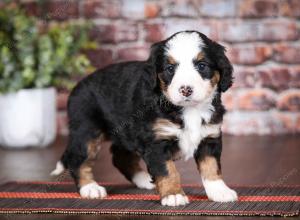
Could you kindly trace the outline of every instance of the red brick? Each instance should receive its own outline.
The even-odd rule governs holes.
[[[276,0],[242,0],[244,1],[240,1],[239,10],[239,15],[242,17],[249,17],[253,18],[260,17],[265,17],[276,16],[278,13],[278,1]]]
[[[151,42],[157,42],[163,40],[165,38],[164,34],[165,30],[165,26],[164,28],[163,24],[159,24],[155,23],[149,24],[146,23],[144,26],[144,29],[146,33],[145,36],[146,41]]]
[[[234,79],[233,88],[254,87],[257,81],[257,76],[254,68],[240,67],[235,67],[234,70],[233,75]]]
[[[229,112],[225,115],[224,119],[223,128],[223,132],[226,133],[236,135],[249,135],[254,134],[256,135],[283,134],[291,132],[282,121],[278,116],[277,113],[266,111],[261,112],[241,111],[235,111],[233,112]]]
[[[118,43],[127,41],[136,41],[138,38],[138,28],[136,23],[132,22],[128,22],[124,23],[117,23],[111,24],[99,25],[93,28],[91,32],[91,38],[96,40],[100,42],[100,44],[103,43]]]
[[[175,33],[180,31],[189,30],[197,30],[208,36],[210,38],[214,40],[218,40],[217,27],[218,23],[216,21],[206,20],[200,19],[202,20],[190,19],[179,19],[171,18],[166,20],[165,25],[166,30],[165,32],[165,36],[170,36]]]
[[[278,90],[280,90],[288,88],[292,77],[287,67],[271,66],[273,67],[269,67],[259,68],[258,71],[258,82],[261,86],[270,88]]]
[[[225,22],[221,25],[220,30],[221,41],[222,40],[229,42],[241,42],[262,41],[269,41],[294,40],[298,39],[299,35],[297,28],[297,22],[290,20],[280,20],[276,19],[269,21],[257,20],[231,21]]]
[[[57,109],[60,110],[66,110],[67,108],[67,104],[69,96],[69,93],[64,92],[62,93],[61,91],[59,94],[58,92],[57,99]]]
[[[287,127],[287,132],[292,131],[296,130],[295,129],[295,123],[294,118],[291,117],[291,114],[287,114],[277,113],[276,116],[277,120],[281,121],[281,122],[286,129]]]
[[[293,66],[289,67],[289,72],[291,79],[289,83],[289,87],[295,87],[300,88],[300,65],[296,66]]]
[[[90,50],[86,51],[86,53],[92,64],[93,65],[98,68],[101,68],[108,65],[112,63],[113,61],[112,54],[113,56],[112,50],[106,49],[97,49],[95,50]]]
[[[294,111],[299,112],[300,110],[300,90],[299,90],[293,89],[295,90],[289,90],[282,93],[278,98],[277,104],[277,108],[281,110]]]
[[[200,11],[200,15],[207,17],[217,17],[221,18],[226,17],[234,17],[237,13],[236,9],[237,9],[236,3],[237,5],[238,1],[234,0],[225,0],[227,1],[221,0],[201,0],[203,1],[198,1],[200,3],[198,7],[199,11]],[[197,1],[193,1],[196,2],[198,2]]]
[[[238,108],[244,110],[268,110],[274,107],[275,107],[276,100],[275,102],[276,94],[270,90],[266,89],[253,89],[249,90],[241,91],[238,97]]]
[[[276,112],[275,114],[274,112],[274,117],[282,123],[285,129],[285,133],[295,133],[300,131],[300,113],[298,112]]]
[[[161,8],[159,4],[155,2],[146,2],[144,12],[146,18],[154,18],[159,16],[161,11]]]
[[[40,16],[48,19],[63,20],[73,18],[78,18],[79,16],[79,6],[78,1],[74,0],[64,1],[53,0],[46,3],[45,7],[46,14],[41,14]]]
[[[299,114],[296,120],[295,128],[295,132],[300,133],[300,116]]]
[[[267,46],[249,45],[235,45],[237,46],[232,46],[228,48],[228,54],[230,61],[236,64],[244,64],[249,65],[260,64],[269,59],[272,53],[272,48]]]
[[[279,62],[283,63],[294,64],[300,64],[300,46],[299,41],[297,45],[289,44],[282,44],[275,47],[275,52],[274,59]]]
[[[236,107],[236,99],[235,95],[236,95],[234,91],[230,90],[226,92],[227,93],[222,94],[222,101],[224,105],[227,110],[234,110]]]
[[[123,61],[140,60],[144,60],[148,58],[149,54],[149,49],[148,47],[140,46],[135,46],[137,47],[123,48],[118,50],[117,53],[117,57],[118,61]]]
[[[197,17],[198,15],[198,11],[196,7],[195,2],[189,0],[185,1],[171,0],[172,1],[167,1],[168,4],[163,5],[162,8],[162,15],[166,17]]]
[[[84,0],[83,3],[83,13],[84,17],[89,18],[117,18],[121,16],[121,6],[119,1],[117,0]]]
[[[284,16],[295,17],[300,17],[300,1],[298,0],[281,0],[280,2],[279,0],[280,9],[279,7],[280,14]]]
[[[58,112],[57,117],[57,133],[58,135],[67,136],[69,134],[68,123],[68,117],[66,112],[64,111],[60,111],[62,112]]]

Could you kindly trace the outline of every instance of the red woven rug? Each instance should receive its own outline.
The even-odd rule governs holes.
[[[130,185],[104,184],[108,192],[109,196],[103,200],[97,199],[92,200],[80,198],[73,183],[67,182],[10,182],[0,186],[0,213],[43,213],[76,214],[118,214],[153,215],[216,215],[263,216],[292,216],[299,215],[300,205],[300,186],[278,186],[274,187],[266,186],[232,186],[239,194],[239,202],[219,203],[209,201],[205,195],[203,188],[195,185],[183,185],[184,189],[190,200],[190,204],[184,206],[174,207],[165,207],[160,205],[159,198],[155,191],[138,189]]]

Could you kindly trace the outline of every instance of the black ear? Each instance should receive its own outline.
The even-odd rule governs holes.
[[[149,57],[146,62],[147,64],[145,68],[145,70],[148,74],[144,77],[147,77],[148,84],[152,87],[150,88],[157,88],[158,84],[158,73],[162,72],[163,70],[163,62],[164,44],[165,46],[164,42],[159,42],[152,45],[151,48]]]
[[[162,42],[158,42],[152,45],[151,48],[150,55],[147,61],[152,67],[154,71],[156,74],[161,72],[163,71],[164,53],[165,41],[160,41]]]
[[[225,54],[226,50],[223,46],[215,42],[213,42],[213,47],[214,61],[216,62],[217,68],[220,73],[219,90],[222,92],[224,92],[231,87],[233,82],[233,78],[232,74],[233,72],[233,68],[229,60],[226,56]]]

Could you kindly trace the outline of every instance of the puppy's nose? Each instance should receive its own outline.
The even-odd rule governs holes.
[[[183,96],[188,97],[193,93],[193,89],[189,86],[181,86],[179,89],[179,91]]]

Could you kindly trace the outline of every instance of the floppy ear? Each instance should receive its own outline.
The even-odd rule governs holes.
[[[217,65],[217,68],[220,73],[219,89],[221,92],[225,92],[226,90],[230,88],[233,82],[233,78],[232,74],[233,72],[233,68],[230,62],[226,56],[225,54],[226,50],[223,46],[215,42],[213,42],[214,52],[214,59]]]
[[[150,55],[147,61],[149,65],[151,65],[153,69],[156,74],[163,71],[163,65],[164,53],[164,49],[165,41],[160,41],[162,42],[158,42],[152,45],[151,48]]]

